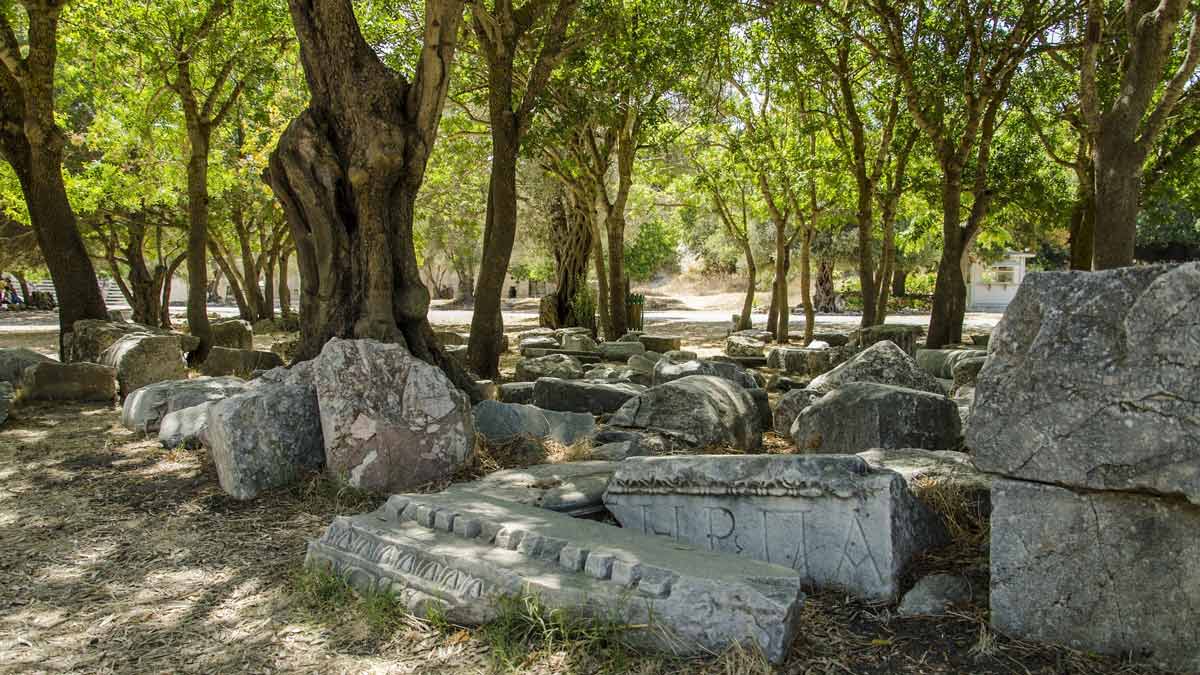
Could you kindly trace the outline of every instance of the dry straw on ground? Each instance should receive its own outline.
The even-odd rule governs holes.
[[[42,405],[19,409],[0,437],[0,672],[148,673],[152,672],[459,673],[701,673],[744,675],[771,672],[753,652],[737,650],[705,660],[678,661],[616,650],[593,629],[553,640],[519,622],[509,626],[528,640],[513,640],[513,631],[458,627],[412,617],[382,598],[359,596],[336,584],[317,585],[300,567],[307,540],[317,535],[335,515],[374,509],[380,497],[343,487],[320,476],[249,502],[237,502],[219,491],[213,469],[202,453],[167,451],[120,428],[116,409],[73,405]],[[803,608],[792,658],[778,672],[791,674],[912,673],[1143,673],[1118,661],[1014,642],[987,630],[983,600],[968,611],[938,619],[898,619],[885,608],[855,603],[834,592],[812,594]],[[922,559],[926,571],[954,569],[980,554],[978,548]],[[509,465],[502,453],[490,451],[487,467]]]

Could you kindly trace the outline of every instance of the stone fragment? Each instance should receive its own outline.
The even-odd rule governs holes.
[[[915,356],[920,328],[916,326],[910,326],[886,324],[859,329],[853,332],[850,337],[849,344],[859,349],[865,349],[877,343],[887,341],[896,345],[910,357]]]
[[[57,400],[111,402],[116,398],[118,391],[115,368],[93,363],[61,363],[50,361],[35,364],[27,367],[22,376],[21,385],[22,398],[26,400]]]
[[[499,400],[505,403],[514,403],[531,404],[533,400],[533,396],[534,382],[530,381],[528,382],[520,382],[504,383],[499,386]]]
[[[500,499],[565,513],[578,517],[604,512],[603,493],[618,464],[612,461],[581,461],[556,464],[545,464],[494,472],[478,480],[454,485],[454,490],[480,493]]]
[[[474,625],[496,619],[501,598],[533,594],[550,609],[563,609],[634,627],[620,636],[636,645],[660,649],[679,656],[720,653],[738,642],[757,649],[773,662],[782,662],[798,629],[799,610],[804,598],[797,573],[784,567],[722,555],[607,525],[465,491],[452,490],[436,495],[395,495],[375,513],[335,519],[320,538],[309,543],[307,565],[327,565],[360,590],[388,590],[415,613],[426,612],[435,602],[449,621]]]
[[[324,462],[320,420],[316,397],[312,387],[299,384],[265,383],[209,406],[202,439],[214,462],[222,489],[237,499],[252,499],[265,490],[288,485],[300,479],[305,473],[319,469]]]
[[[314,377],[328,469],[354,487],[383,492],[411,489],[450,476],[470,459],[474,449],[475,435],[469,397],[455,387],[441,370],[411,355],[402,345],[381,343],[371,340],[332,340],[327,343],[316,361]]]
[[[658,358],[650,358],[648,354],[638,354],[630,357],[627,362],[628,367],[640,373],[649,376],[653,375],[654,368],[658,361]]]
[[[704,455],[683,457],[635,457],[621,462],[604,496],[606,506],[626,529],[669,537],[707,549],[783,565],[796,570],[804,581],[818,587],[841,587],[868,601],[892,601],[897,597],[905,566],[915,555],[944,541],[945,533],[938,518],[910,493],[903,478],[893,472],[872,470],[862,459],[853,456],[749,455]]]
[[[904,477],[910,488],[920,496],[923,489],[930,488],[949,489],[974,503],[983,517],[990,513],[990,493],[994,477],[975,468],[970,456],[961,452],[949,450],[936,451],[912,448],[898,449],[874,449],[856,454],[875,469],[892,471]]]
[[[16,386],[20,385],[21,378],[26,368],[39,363],[56,362],[55,360],[30,349],[24,348],[5,348],[0,350],[0,381],[8,382]]]
[[[955,391],[967,386],[972,388],[976,385],[979,374],[986,363],[987,359],[985,355],[982,355],[960,360],[954,367],[952,372],[953,378],[953,387]]]
[[[773,412],[769,396],[769,392],[764,388],[745,389],[745,391],[750,395],[754,402],[759,417],[760,429],[764,432],[773,428]]]
[[[625,403],[608,421],[614,427],[651,431],[668,436],[689,447],[700,449],[727,445],[741,450],[752,451],[761,448],[763,431],[758,410],[754,400],[744,389],[723,378],[702,375],[686,377],[654,387]]]
[[[493,380],[477,380],[473,383],[480,400],[499,400],[499,387]]]
[[[157,431],[163,418],[169,413],[205,403],[216,402],[245,391],[249,386],[244,380],[234,377],[201,377],[192,379],[161,382],[142,387],[126,397],[122,409],[121,423],[128,429],[145,433]]]
[[[773,342],[775,338],[772,332],[762,329],[747,329],[738,331],[732,333],[731,336],[746,338],[765,344]]]
[[[532,358],[523,358],[516,364],[515,380],[525,382],[533,382],[543,377],[554,377],[562,379],[579,379],[583,377],[583,371],[582,364],[574,357],[558,354],[553,354],[545,356]]]
[[[791,389],[780,398],[772,417],[772,428],[779,435],[790,438],[791,428],[796,419],[802,411],[822,396],[820,393],[805,389]]]
[[[273,341],[270,347],[270,351],[278,355],[285,364],[293,361],[300,346],[300,339],[297,337],[283,338]]]
[[[961,423],[957,405],[946,396],[870,382],[855,382],[841,387],[815,401],[801,412],[791,427],[791,437],[799,452],[836,453],[855,453],[874,448],[922,448],[934,450],[956,449],[961,441]]]
[[[558,340],[551,336],[530,336],[520,340],[518,344],[518,349],[523,355],[527,355],[527,350],[538,348],[551,349],[556,349],[560,347]]]
[[[122,336],[102,352],[98,363],[116,368],[120,394],[124,397],[145,386],[164,381],[185,379],[187,375],[186,362],[179,346],[179,340],[173,336],[133,333]]]
[[[517,438],[550,439],[566,445],[571,445],[592,434],[595,428],[595,421],[591,414],[545,410],[536,406],[484,400],[474,406],[473,417],[475,430],[492,443],[501,444]]]
[[[684,350],[670,350],[663,353],[661,360],[666,360],[672,363],[682,363],[690,361],[694,361],[699,358],[696,352]]]
[[[911,357],[893,343],[885,341],[875,343],[832,370],[815,378],[808,387],[825,394],[841,386],[855,382],[869,382],[909,388],[944,395],[944,390],[934,377],[922,370]]]
[[[1200,263],[1121,268],[1093,273],[1035,273],[1028,276],[992,336],[988,361],[979,375],[967,442],[980,469],[1011,477],[1098,490],[1126,490],[1181,496],[1200,504],[1200,324]]]
[[[639,336],[639,340],[645,347],[649,351],[656,352],[662,354],[672,351],[677,351],[681,349],[682,345],[682,338],[678,336],[644,334]]]
[[[991,535],[991,623],[997,630],[1016,639],[1059,643],[1081,651],[1134,657],[1159,667],[1188,672],[1200,671],[1200,564],[1200,508],[1183,500],[1172,500],[1120,492],[1077,492],[1049,485],[1003,479],[994,483]],[[1081,303],[1091,299],[1080,295]]]
[[[834,361],[839,352],[829,349],[818,349],[788,346],[781,346],[770,349],[767,353],[767,366],[771,368],[794,374],[810,377],[815,377],[826,373],[835,365]]]
[[[986,357],[986,352],[973,349],[917,349],[915,360],[918,366],[928,373],[939,379],[952,379],[955,366],[966,360],[981,357]]]
[[[204,442],[204,435],[207,428],[210,403],[205,403],[171,412],[164,416],[159,426],[157,438],[163,447],[169,449],[180,447],[187,449],[199,448]]]
[[[725,350],[725,354],[732,357],[762,357],[764,354],[765,342],[759,340],[752,337],[735,334],[730,336],[726,339]]]
[[[634,441],[618,441],[616,442],[606,443],[591,449],[589,456],[596,460],[616,461],[620,461],[632,456],[636,456],[639,447]]]
[[[200,365],[200,371],[204,374],[210,376],[229,376],[248,377],[256,371],[273,369],[284,365],[283,359],[275,352],[213,347],[205,361]]]
[[[636,354],[641,354],[646,351],[646,347],[640,342],[607,341],[599,344],[598,348],[602,358],[607,361],[620,362],[627,362],[630,357]]]
[[[253,350],[253,332],[249,322],[238,319],[227,319],[210,323],[213,346],[222,347],[233,349]]]
[[[641,394],[646,388],[640,385],[546,378],[539,378],[535,383],[533,399],[534,405],[547,410],[569,411],[601,415],[615,412],[627,401]]]
[[[434,332],[435,337],[443,347],[456,346],[464,346],[468,344],[470,335],[453,331],[440,330]]]
[[[12,406],[15,396],[15,390],[12,384],[8,381],[0,380],[0,425],[3,425],[9,418]]]
[[[905,594],[896,612],[902,616],[936,616],[945,614],[946,610],[954,606],[969,603],[972,598],[972,587],[968,580],[960,576],[945,574],[932,574],[919,580],[913,588]]]
[[[569,333],[562,336],[562,347],[565,350],[578,351],[598,351],[597,343],[586,333]]]
[[[665,358],[656,364],[653,379],[653,385],[658,386],[686,377],[699,375],[718,377],[729,381],[743,388],[751,389],[759,386],[753,375],[740,365],[732,362],[712,360],[699,360],[679,361]]]
[[[103,352],[124,336],[136,334],[146,335],[169,336],[176,339],[180,351],[185,354],[195,350],[199,345],[199,339],[193,336],[149,327],[131,323],[87,319],[76,321],[71,332],[64,334],[63,342],[65,362],[87,362],[100,363]]]

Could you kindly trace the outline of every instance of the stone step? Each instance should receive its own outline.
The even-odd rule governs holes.
[[[782,662],[798,629],[799,612],[804,599],[799,575],[790,568],[714,553],[688,545],[473,492],[452,489],[436,495],[395,495],[375,513],[336,518],[320,538],[309,543],[306,565],[326,565],[359,588],[393,591],[410,610],[420,614],[436,603],[451,622],[481,624],[498,617],[498,602],[505,597],[535,594],[546,606],[582,613],[629,626],[623,637],[637,644],[679,655],[719,654],[737,642],[758,648],[771,662]]]

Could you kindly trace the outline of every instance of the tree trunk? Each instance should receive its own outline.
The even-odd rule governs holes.
[[[239,279],[230,262],[217,246],[216,240],[210,239],[208,243],[213,258],[220,270],[228,280],[230,290],[234,297],[235,302],[239,310],[239,318],[252,323],[258,320],[257,314],[250,305],[242,288]]]
[[[422,180],[444,104],[462,10],[459,2],[426,0],[424,44],[412,83],[385,65],[362,37],[350,0],[288,0],[311,96],[309,107],[289,125],[269,159],[268,180],[287,217],[301,273],[301,340],[296,359],[314,358],[331,337],[364,338],[403,343],[414,356],[441,368],[459,388],[478,398],[472,378],[440,348],[427,318],[430,295],[421,281],[413,241],[413,204]]]
[[[790,269],[791,255],[790,247],[785,245],[783,252],[783,262],[781,266],[777,266],[777,289],[778,299],[777,308],[778,316],[776,338],[777,344],[787,344],[790,340],[790,316],[791,312],[789,296],[788,279]]]
[[[966,309],[966,287],[962,266],[967,246],[969,242],[961,225],[961,176],[954,171],[945,171],[942,185],[943,219],[943,244],[933,296],[930,324],[925,348],[937,349],[949,344],[961,342],[963,321]]]
[[[281,249],[280,254],[278,285],[278,296],[280,308],[280,315],[282,319],[287,320],[292,317],[291,292],[289,284],[289,269],[290,248],[285,246]]]
[[[209,205],[209,198],[207,186],[208,170],[209,140],[207,134],[200,131],[190,130],[189,135],[191,146],[187,170],[188,212],[189,224],[188,228],[187,261],[189,287],[187,309],[188,331],[201,342],[197,349],[188,355],[188,365],[195,366],[205,361],[212,346],[211,328],[207,314],[207,260]]]
[[[888,314],[888,305],[892,288],[891,283],[894,271],[896,254],[895,247],[895,224],[896,208],[889,209],[885,207],[883,215],[883,247],[880,264],[879,272],[876,276],[876,290],[875,315],[873,325],[884,325]]]
[[[273,252],[267,259],[262,269],[263,284],[262,297],[262,304],[258,313],[260,319],[265,319],[274,320],[275,316],[275,299],[274,294],[276,257]]]
[[[864,182],[860,181],[856,216],[857,220],[858,246],[858,270],[863,308],[860,324],[863,328],[876,324],[876,311],[877,293],[874,262],[872,252],[873,185],[868,181]]]
[[[601,326],[606,340],[617,340],[624,334],[615,334],[611,317],[610,298],[608,283],[608,276],[602,240],[600,235],[598,223],[593,218],[592,223],[592,250],[596,272],[598,287],[597,295]]]
[[[1094,265],[1097,271],[1132,265],[1136,240],[1136,222],[1139,209],[1140,182],[1145,155],[1131,137],[1133,130],[1106,130],[1102,132],[1096,147],[1094,234]]]
[[[812,226],[807,226],[802,237],[800,259],[801,298],[805,317],[804,339],[803,344],[807,346],[812,341],[815,327],[815,310],[812,297],[811,286],[812,282],[811,273],[811,246],[813,231]]]
[[[581,289],[586,289],[589,259],[592,249],[592,230],[590,216],[594,209],[591,204],[580,204],[568,196],[566,190],[560,187],[558,196],[552,205],[552,240],[556,265],[555,317],[559,327],[579,325],[580,323],[572,312],[572,304]],[[586,326],[594,327],[594,317]]]
[[[476,287],[468,353],[472,370],[485,379],[497,379],[503,324],[501,305],[504,281],[509,267],[516,229],[517,208],[516,165],[519,152],[519,140],[515,119],[506,110],[492,116],[493,157],[487,212],[484,234],[481,267]]]
[[[773,336],[777,334],[778,324],[779,278],[776,264],[776,274],[772,281],[769,309],[768,307],[766,330]]]
[[[833,277],[835,265],[832,259],[822,257],[818,262],[818,270],[813,303],[815,311],[821,313],[838,313],[837,294]]]
[[[627,307],[628,285],[624,270],[624,233],[626,225],[624,209],[613,211],[606,220],[608,264],[608,273],[609,309],[612,339],[618,339],[628,333],[628,318]]]
[[[55,74],[57,55],[57,25],[64,3],[25,3],[27,22],[24,49],[23,76],[20,80],[10,77],[8,67],[0,67],[0,154],[12,167],[19,181],[39,247],[54,284],[59,309],[60,356],[67,334],[71,333],[75,322],[82,319],[107,319],[107,311],[92,261],[88,254],[67,194],[62,174],[62,160],[65,137],[55,120]],[[14,58],[20,58],[21,48],[13,44]]]
[[[172,292],[172,282],[179,267],[186,260],[186,254],[178,257],[170,263],[165,272],[162,287],[162,300],[160,304],[160,311],[161,315],[160,326],[165,329],[173,328],[170,315],[170,304]]]
[[[747,330],[752,328],[752,314],[755,296],[757,277],[757,269],[749,239],[742,239],[741,243],[746,264],[747,288],[742,310],[739,316],[737,330]]]
[[[897,268],[894,272],[892,279],[892,295],[895,297],[907,297],[906,283],[909,272],[906,270]]]
[[[1076,201],[1072,209],[1069,226],[1070,260],[1070,270],[1089,271],[1093,268],[1095,220],[1094,202],[1092,198],[1092,190],[1082,185],[1078,191]]]

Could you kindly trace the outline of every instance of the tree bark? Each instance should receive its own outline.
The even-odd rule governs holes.
[[[187,168],[188,224],[187,250],[188,292],[187,311],[188,331],[200,340],[199,347],[188,355],[188,364],[194,367],[205,360],[212,346],[211,328],[207,313],[207,256],[209,211],[208,176],[209,132],[200,128],[189,129],[190,153]]]
[[[167,266],[161,291],[162,295],[162,299],[160,305],[160,326],[165,329],[173,328],[170,315],[170,304],[172,292],[172,281],[179,267],[183,264],[186,259],[186,252],[176,258]]]
[[[425,0],[423,44],[412,81],[387,67],[363,38],[350,0],[288,0],[311,96],[309,107],[289,125],[270,157],[268,181],[285,211],[301,272],[301,340],[296,359],[312,359],[331,337],[367,338],[404,344],[413,355],[441,368],[459,388],[478,398],[471,376],[440,347],[427,320],[430,294],[421,281],[413,241],[413,208],[444,105],[462,12],[461,4],[452,0]]]
[[[755,297],[757,278],[757,268],[750,243],[748,238],[740,241],[746,265],[747,288],[737,327],[738,330],[747,330],[752,328],[752,314]]]
[[[897,268],[892,276],[892,295],[895,297],[907,297],[906,283],[909,272],[906,270]]]
[[[24,56],[6,19],[0,25],[0,154],[12,167],[20,184],[39,247],[54,284],[59,308],[60,351],[75,322],[82,319],[107,319],[107,311],[92,262],[88,255],[67,194],[61,170],[65,136],[55,121],[55,100],[54,81],[57,56],[57,25],[65,2],[24,2],[28,21]]]
[[[813,303],[816,312],[825,313],[834,313],[838,312],[837,303],[837,294],[833,277],[835,264],[833,260],[827,257],[821,257],[818,261],[818,269]]]
[[[1136,222],[1139,209],[1141,174],[1146,155],[1124,132],[1110,130],[1107,134],[1102,131],[1095,153],[1095,198],[1096,204],[1093,231],[1101,235],[1093,238],[1094,264],[1096,270],[1109,269],[1132,265],[1136,240]],[[1083,257],[1082,245],[1078,256]],[[1076,263],[1073,249],[1072,264]]]
[[[291,292],[289,282],[289,270],[290,246],[285,246],[280,250],[279,259],[278,296],[280,308],[280,315],[282,319],[287,320],[291,318],[293,313],[291,303]]]
[[[581,203],[571,195],[565,187],[560,187],[552,206],[552,241],[556,265],[556,290],[554,295],[556,323],[561,327],[581,325],[580,318],[574,315],[571,308],[577,293],[586,288],[589,259],[592,249],[592,237],[591,214],[594,210],[593,204]],[[585,326],[594,329],[594,318]]]
[[[811,246],[814,228],[810,225],[806,225],[801,240],[800,265],[801,300],[805,316],[804,340],[803,344],[807,346],[813,339],[815,327],[815,318],[816,314],[811,291],[812,280],[811,269]]]
[[[1070,239],[1070,270],[1090,271],[1093,267],[1095,240],[1095,205],[1093,189],[1095,183],[1091,185],[1082,184],[1077,192],[1076,201],[1072,209],[1069,227]]]
[[[942,190],[943,214],[943,245],[933,294],[931,318],[925,348],[937,349],[949,344],[961,342],[962,324],[966,309],[966,286],[962,268],[967,246],[969,242],[961,225],[961,175],[957,169],[944,170]]]

